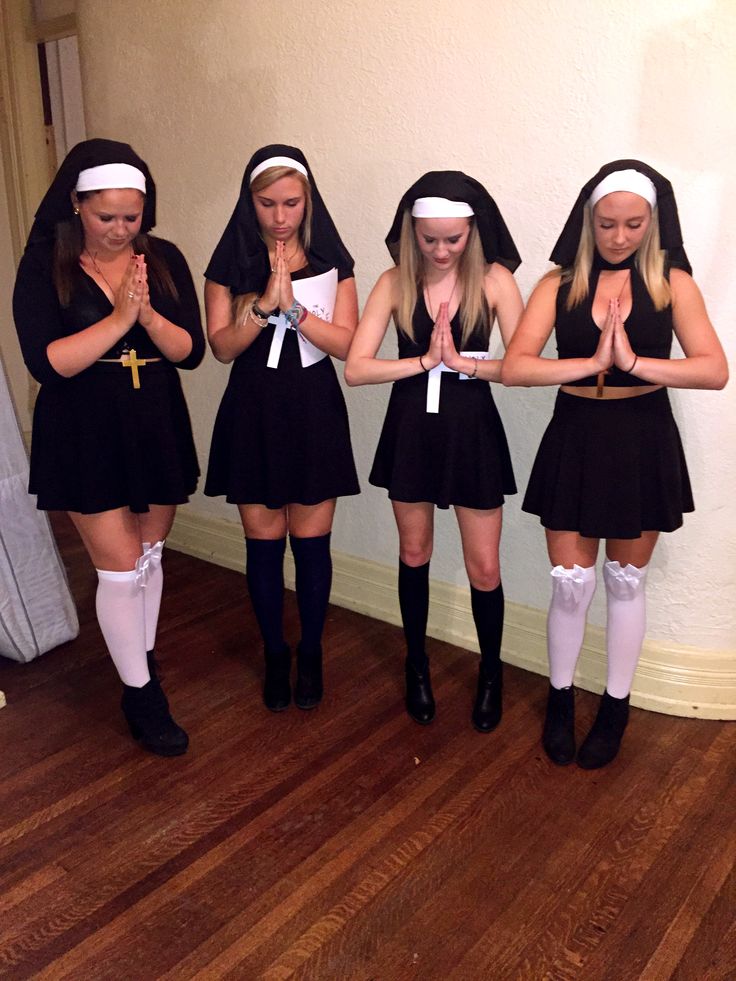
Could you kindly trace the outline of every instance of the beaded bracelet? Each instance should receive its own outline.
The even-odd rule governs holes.
[[[474,362],[474,367],[472,373],[467,376],[471,379],[474,379],[477,375],[478,369],[479,359],[475,358],[471,358]]]

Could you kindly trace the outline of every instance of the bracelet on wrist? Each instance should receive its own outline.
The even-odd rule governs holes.
[[[292,327],[296,329],[304,322],[308,314],[307,310],[298,300],[294,299],[293,303],[288,309],[284,311],[284,316]]]
[[[424,366],[423,361],[423,355],[420,355],[418,360],[421,367],[424,372],[426,372],[429,370]]]
[[[255,300],[252,305],[252,309],[256,316],[267,320],[270,315],[275,311],[272,310],[267,312],[262,309],[259,304],[257,300]]]
[[[256,311],[255,307],[251,307],[248,316],[259,329],[264,329],[269,323],[267,316],[260,314]]]
[[[633,371],[637,363],[638,359],[638,355],[635,355],[635,358],[630,369],[628,369],[627,374],[631,374]]]
[[[479,361],[479,359],[475,358],[471,358],[474,362],[474,366],[472,372],[467,376],[471,379],[473,379],[477,376]]]

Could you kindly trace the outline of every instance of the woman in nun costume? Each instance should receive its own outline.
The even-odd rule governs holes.
[[[459,171],[425,173],[402,197],[386,243],[396,265],[381,275],[369,298],[346,364],[346,379],[351,385],[393,382],[391,395],[370,478],[371,483],[388,489],[399,533],[399,597],[407,649],[405,664],[407,712],[419,724],[429,724],[436,712],[425,645],[435,507],[454,507],[460,531],[481,655],[472,723],[478,731],[486,733],[498,726],[502,711],[502,664],[500,659],[504,606],[499,564],[499,546],[504,495],[516,492],[510,456],[503,428],[488,382],[499,382],[501,361],[488,355],[491,328],[497,319],[503,343],[509,343],[523,310],[522,300],[512,274],[521,260],[495,202],[480,183]],[[377,356],[392,316],[397,327],[398,359]]]
[[[694,506],[680,437],[669,404],[667,387],[721,389],[727,381],[727,364],[684,252],[675,198],[668,179],[638,160],[618,160],[608,164],[584,185],[550,258],[559,266],[540,280],[505,359],[502,380],[511,385],[560,385],[553,417],[540,445],[522,508],[541,517],[552,567],[552,597],[548,617],[549,695],[542,743],[551,761],[594,770],[611,762],[618,752],[628,718],[630,692],[645,633],[645,590],[647,571],[659,534],[675,530]],[[596,562],[601,538],[606,540],[603,575],[607,604],[607,680],[597,717],[576,754],[573,681],[589,608],[596,586]],[[559,358],[542,357],[543,348],[554,329]],[[673,333],[681,345],[685,357],[671,358]]]
[[[296,589],[301,625],[294,701],[300,709],[313,709],[323,697],[322,636],[331,585],[330,537],[337,497],[360,493],[351,448],[347,411],[331,357],[345,359],[357,321],[357,302],[352,259],[340,238],[320,194],[304,154],[294,146],[270,145],[256,151],[246,168],[237,205],[207,268],[205,292],[208,340],[217,359],[233,365],[215,422],[205,492],[237,504],[246,537],[246,573],[249,593],[264,642],[265,660],[264,704],[275,713],[286,709],[291,700],[291,654],[283,633],[283,565],[288,532],[296,570]]]
[[[148,167],[127,144],[97,138],[76,145],[66,157],[39,208],[18,271],[14,295],[14,315],[26,366],[41,386],[34,413],[29,490],[37,496],[40,510],[67,510],[98,573],[96,607],[100,629],[124,686],[122,708],[133,736],[149,751],[168,757],[186,752],[188,735],[173,720],[156,672],[154,647],[163,583],[161,552],[177,508],[195,490],[199,472],[190,423],[177,369],[194,369],[205,351],[198,302],[186,261],[174,244],[149,234],[156,220],[156,189]]]

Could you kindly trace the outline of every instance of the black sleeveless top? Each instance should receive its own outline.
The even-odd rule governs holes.
[[[632,297],[632,309],[625,322],[625,328],[633,350],[637,356],[664,359],[670,358],[673,331],[672,310],[671,304],[658,312],[638,271],[635,267],[630,270]],[[588,293],[583,302],[570,311],[565,307],[572,283],[565,283],[559,287],[556,300],[556,316],[555,329],[558,355],[560,359],[593,357],[600,339],[600,331],[592,316],[592,306],[601,270],[593,268],[590,275]],[[651,384],[613,365],[606,375],[605,384],[609,387],[642,386]],[[598,378],[594,375],[565,384],[577,387],[596,385]]]
[[[397,326],[398,352],[400,360],[425,354],[429,346],[434,323],[427,307],[423,289],[419,290],[412,320],[414,340]],[[493,321],[493,316],[484,297],[483,305],[484,316],[463,345],[461,340],[463,331],[459,306],[450,323],[454,343],[458,352],[462,350],[475,351],[486,351],[489,345],[490,327]]]

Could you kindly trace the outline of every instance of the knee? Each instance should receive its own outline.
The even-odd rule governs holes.
[[[470,583],[475,589],[483,591],[490,591],[495,589],[500,585],[501,581],[500,566],[498,561],[488,560],[473,560],[466,563],[466,569],[468,577]]]
[[[648,568],[646,565],[640,568],[628,564],[623,568],[618,561],[605,561],[603,568],[603,574],[607,595],[617,600],[632,600],[644,593]]]
[[[430,561],[432,554],[432,543],[418,542],[402,542],[400,545],[400,559],[405,565],[416,568],[424,565]]]
[[[572,568],[567,568],[561,565],[557,565],[551,570],[552,584],[552,592],[551,607],[573,611],[583,604],[586,609],[591,600],[595,590],[596,580],[596,573],[595,566],[584,567],[574,564]]]

